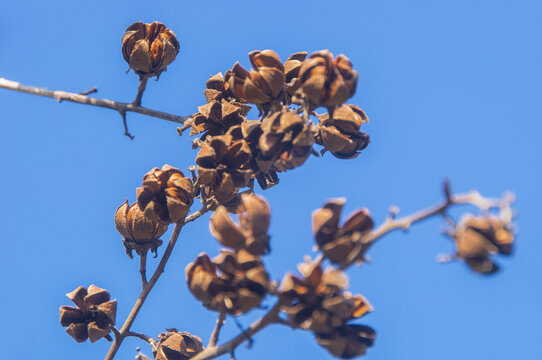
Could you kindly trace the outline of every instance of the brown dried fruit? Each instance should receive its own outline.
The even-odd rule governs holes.
[[[66,295],[71,300],[75,303],[77,307],[65,306],[60,306],[60,323],[62,327],[67,327],[66,332],[80,343],[89,339],[93,343],[103,337],[111,341],[109,334],[115,323],[117,300],[110,300],[110,296],[109,292],[90,284],[88,289],[81,286]]]
[[[324,255],[333,263],[340,263],[344,262],[359,242],[361,238],[372,230],[374,223],[367,209],[358,210],[349,216],[343,225],[339,227],[339,222],[343,206],[346,200],[342,198],[328,201],[323,207],[314,211],[312,215],[313,227],[313,231],[317,245]],[[361,251],[359,260],[362,260],[363,254],[366,248]]]
[[[333,356],[345,359],[348,359],[364,355],[366,352],[367,348],[372,346],[376,336],[376,332],[371,328],[363,325],[351,324],[336,329],[332,332],[327,334],[317,334],[316,341],[330,352]]]
[[[227,81],[225,81],[224,76],[220,72],[209,78],[206,83],[206,89],[204,90],[204,94],[206,98],[207,103],[211,103],[213,101],[220,101],[225,100],[231,103],[236,106],[241,108],[241,115],[245,117],[251,108],[250,106],[245,104],[242,100],[237,98],[231,90]]]
[[[162,333],[158,336],[159,340],[154,347],[153,354],[155,360],[187,360],[193,357],[205,349],[200,338],[187,332],[180,332],[175,329],[167,329],[167,332]]]
[[[153,221],[144,215],[143,211],[141,211],[137,203],[129,205],[127,200],[122,205],[117,208],[115,215],[115,225],[118,231],[123,237],[123,243],[126,249],[128,256],[132,259],[132,249],[140,256],[150,250],[156,253],[156,249],[163,243],[159,238],[167,231],[168,226]]]
[[[362,316],[371,311],[372,307],[363,296],[351,294],[343,290],[348,286],[348,280],[345,274],[340,270],[328,269],[324,272],[319,264],[309,263],[300,265],[300,270],[304,276],[302,279],[290,274],[285,277],[279,290],[282,296],[288,299],[291,303],[283,309],[288,315],[291,321],[295,326],[312,331],[319,334],[330,333],[336,329],[345,325],[348,321]]]
[[[159,222],[163,224],[176,223],[184,219],[189,210],[193,200],[193,196],[192,181],[183,174],[180,170],[165,164],[162,169],[154,168],[143,177],[143,182],[142,187],[138,188],[136,192],[139,206],[147,217],[156,222]]]
[[[179,51],[180,45],[173,31],[165,27],[165,25],[159,22],[154,22],[150,24],[145,24],[141,22],[136,22],[128,27],[122,39],[122,53],[125,60],[134,71],[140,78],[144,77],[159,76],[176,57]]]
[[[498,266],[492,261],[491,256],[498,253],[506,255],[511,254],[514,237],[512,232],[507,224],[495,217],[491,216],[485,216],[479,217],[471,215],[466,215],[456,229],[454,237],[457,249],[457,257],[464,259],[468,266],[474,271],[483,274],[491,274],[498,270]]]
[[[236,224],[229,215],[227,209],[221,206],[216,211],[210,219],[210,230],[212,235],[223,245],[236,250],[244,249],[254,255],[262,255],[269,252],[269,236],[267,233],[270,221],[270,211],[269,206],[263,197],[253,195],[243,194],[241,198],[241,203],[238,209],[239,224]]]
[[[251,179],[252,171],[248,166],[251,159],[251,151],[245,140],[235,141],[234,142],[231,135],[214,136],[201,144],[199,153],[196,157],[198,176],[197,181],[198,185],[203,185],[206,197],[209,201],[208,205],[214,210],[220,205],[234,200],[239,189],[247,186]]]
[[[288,58],[284,64],[285,79],[286,85],[286,89],[289,95],[294,95],[295,91],[299,88],[300,82],[299,73],[302,65],[308,54],[307,52],[299,52],[293,54]]]
[[[368,122],[368,118],[364,111],[355,105],[343,105],[333,110],[333,119],[329,119],[329,113],[319,116],[320,121],[316,128],[316,142],[324,147],[322,154],[326,151],[330,151],[335,157],[343,159],[351,159],[357,157],[360,151],[366,148],[369,143],[369,136],[365,133],[360,131],[361,123]]]
[[[256,50],[249,53],[249,58],[254,69],[250,73],[238,63],[234,64],[234,67],[226,72],[225,80],[229,83],[229,88],[237,97],[243,101],[259,105],[266,113],[272,106],[277,106],[282,98],[285,82],[284,67],[278,55],[273,50],[266,50],[260,51]]]
[[[262,134],[259,138],[258,147],[258,153],[255,157],[259,168],[264,172],[268,170],[273,170],[282,172],[302,165],[311,153],[314,140],[313,132],[310,126],[294,112],[284,108],[283,110],[272,113],[263,119],[261,125]]]
[[[244,122],[245,120],[242,114],[243,109],[223,99],[221,101],[213,100],[205,105],[198,107],[199,112],[192,116],[191,129],[191,136],[203,133],[202,141],[208,136],[224,135],[228,129],[235,125],[238,125]]]
[[[269,286],[269,277],[259,256],[252,255],[242,248],[237,253],[223,250],[219,256],[212,260],[204,253],[200,254],[196,260],[187,266],[186,271],[187,284],[193,295],[209,309],[215,311],[225,311],[234,315],[243,314],[258,306],[265,295]]]
[[[299,77],[301,80],[301,89],[303,93],[310,102],[312,108],[323,106],[330,108],[343,104],[347,100],[354,94],[357,86],[358,73],[352,69],[352,63],[347,57],[341,54],[334,59],[332,53],[327,50],[322,50],[312,54],[303,63],[299,72]]]

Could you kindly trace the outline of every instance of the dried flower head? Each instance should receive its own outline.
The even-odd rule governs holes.
[[[352,69],[352,63],[347,57],[341,54],[334,59],[332,53],[327,50],[322,50],[312,54],[303,63],[299,72],[299,77],[301,80],[301,90],[309,101],[312,108],[324,106],[329,108],[343,104],[347,100],[354,94],[357,86],[358,73]]]
[[[359,131],[362,123],[368,122],[368,118],[364,111],[355,105],[342,105],[334,110],[332,120],[327,112],[319,117],[320,121],[316,128],[316,142],[324,147],[322,153],[329,151],[337,158],[346,159],[351,159],[357,157],[360,151],[366,148],[369,143],[369,137],[366,133]]]
[[[465,215],[455,231],[454,237],[457,249],[457,257],[464,259],[467,264],[473,271],[484,274],[488,274],[493,273],[498,270],[498,266],[492,261],[491,256],[497,253],[507,255],[511,254],[514,236],[508,224],[493,216],[481,216]]]
[[[150,250],[156,253],[156,249],[163,243],[159,238],[167,231],[168,226],[154,221],[144,215],[143,211],[141,211],[137,203],[129,205],[127,199],[122,205],[117,208],[115,215],[115,225],[118,231],[123,237],[123,243],[126,249],[128,256],[132,259],[132,249],[140,256]]]
[[[110,300],[110,293],[106,290],[90,285],[88,289],[81,286],[66,295],[78,307],[64,306],[60,306],[60,323],[62,327],[67,327],[66,332],[79,343],[86,341],[88,338],[93,343],[103,337],[109,338],[111,327],[115,325],[116,309],[117,300]]]
[[[317,245],[324,255],[333,263],[343,263],[360,242],[361,238],[372,230],[374,223],[367,209],[358,210],[349,216],[343,225],[339,227],[339,222],[343,206],[346,200],[343,198],[328,201],[323,207],[314,211],[312,215],[313,231]],[[361,260],[365,249],[362,249],[359,260]]]
[[[193,196],[192,181],[183,174],[180,170],[165,164],[162,169],[154,168],[143,177],[143,182],[142,187],[138,188],[136,193],[139,206],[143,211],[145,215],[155,222],[159,222],[163,224],[176,223],[184,219],[189,210],[193,200]]]
[[[266,50],[260,51],[256,50],[249,53],[249,58],[254,70],[249,72],[238,63],[234,64],[233,69],[226,71],[225,80],[229,83],[229,88],[235,95],[238,98],[245,102],[256,104],[264,111],[268,111],[271,106],[279,104],[282,99],[285,81],[284,67],[278,55],[273,50]]]
[[[314,140],[313,132],[311,126],[307,124],[294,112],[286,108],[281,111],[274,112],[263,119],[261,125],[262,134],[259,138],[258,147],[258,152],[255,157],[259,168],[264,172],[270,169],[282,172],[302,165],[311,153]]]
[[[308,54],[307,52],[299,52],[293,54],[288,58],[284,64],[285,80],[287,93],[290,95],[294,95],[295,91],[300,87],[300,82],[299,73],[302,65]]]
[[[200,338],[187,332],[180,332],[175,329],[167,329],[167,332],[162,333],[158,336],[159,340],[155,345],[153,351],[154,360],[188,360],[204,350],[203,344]]]
[[[241,113],[244,117],[251,108],[250,106],[245,104],[242,100],[238,98],[234,95],[233,91],[230,90],[229,83],[225,80],[223,75],[220,72],[209,78],[206,83],[206,89],[204,90],[204,94],[206,98],[207,103],[211,103],[213,101],[220,101],[225,100],[241,108],[242,109]]]
[[[262,255],[269,252],[269,236],[267,233],[270,221],[270,211],[269,206],[263,197],[253,195],[243,194],[240,206],[238,208],[239,224],[236,224],[229,215],[227,209],[221,206],[216,211],[210,219],[210,230],[212,235],[223,245],[236,250],[244,249],[254,255]]]
[[[337,328],[344,326],[350,320],[360,317],[373,310],[371,306],[362,295],[354,295],[344,291],[348,286],[348,280],[346,276],[341,270],[329,269],[323,270],[319,264],[310,263],[300,265],[300,270],[305,277],[301,278],[289,274],[285,277],[279,290],[282,296],[292,301],[284,310],[288,315],[295,326],[312,331],[318,334],[329,334]]]
[[[259,257],[252,255],[242,248],[236,253],[223,250],[219,256],[212,260],[204,253],[200,254],[193,263],[189,264],[186,269],[187,284],[193,295],[209,309],[215,311],[225,311],[234,315],[243,314],[258,306],[265,295],[269,286],[269,278],[264,266]]]
[[[150,24],[145,24],[141,22],[136,22],[128,27],[122,39],[122,53],[125,60],[134,71],[137,74],[141,77],[159,76],[176,57],[179,51],[180,45],[173,31],[165,27],[165,25],[159,22],[154,22]]]
[[[240,107],[223,99],[221,101],[213,100],[205,105],[198,107],[199,112],[193,115],[191,121],[191,136],[204,133],[203,140],[208,136],[224,135],[228,129],[235,125],[238,125],[244,122],[245,120],[242,114],[245,111]]]
[[[214,136],[201,144],[199,153],[196,157],[198,176],[197,183],[204,186],[205,195],[209,202],[210,209],[215,209],[218,205],[226,203],[233,200],[240,188],[246,187],[250,182],[252,171],[248,166],[251,159],[251,152],[249,147],[245,140],[235,141],[230,135]]]
[[[372,346],[376,336],[376,332],[371,328],[363,325],[351,324],[335,329],[333,332],[325,334],[317,334],[316,339],[317,343],[328,350],[333,356],[345,359],[348,359],[364,355],[366,352],[367,348]]]

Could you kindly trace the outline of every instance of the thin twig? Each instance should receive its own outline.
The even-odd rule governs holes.
[[[35,87],[8,80],[4,78],[0,78],[0,88],[3,88],[16,91],[42,96],[83,104],[106,108],[114,110],[118,112],[134,112],[153,117],[181,124],[191,117],[180,116],[143,107],[134,105],[130,103],[118,102],[106,99],[101,99],[89,97],[81,94]]]
[[[138,87],[138,91],[136,96],[132,104],[136,106],[140,106],[141,104],[143,94],[146,88],[147,82],[148,82],[148,78],[147,76],[143,76],[140,80]]]
[[[218,318],[216,322],[216,325],[210,337],[210,340],[207,346],[208,347],[215,347],[218,340],[220,331],[225,322],[226,315],[226,311],[221,311]]]
[[[77,94],[81,95],[88,95],[93,93],[97,93],[98,91],[97,87],[94,87],[90,89],[79,93]],[[65,99],[59,98],[56,100],[60,103]]]
[[[125,129],[124,135],[128,137],[132,140],[134,139],[134,135],[133,137],[128,130],[127,120],[126,115],[126,111],[124,110],[119,111],[119,113],[121,116],[123,121],[124,131]]]
[[[145,287],[147,283],[146,272],[146,267],[147,251],[144,251],[140,256],[140,269],[139,269],[141,277],[142,287]]]
[[[422,210],[411,215],[400,218],[389,217],[385,222],[367,236],[360,237],[359,242],[356,247],[349,255],[347,259],[341,264],[340,268],[345,269],[358,260],[362,254],[377,240],[387,234],[397,229],[408,230],[413,224],[436,215],[446,216],[446,211],[450,206],[462,204],[470,204],[475,206],[484,211],[488,211],[494,208],[500,208],[509,207],[510,203],[514,200],[512,196],[506,196],[502,199],[492,199],[483,197],[479,192],[473,191],[465,194],[451,195],[449,191],[448,185],[445,184],[445,188],[446,200],[439,204],[430,208]]]
[[[208,347],[203,351],[196,355],[190,360],[204,360],[213,359],[224,354],[228,353],[233,355],[234,350],[241,344],[251,338],[252,336],[271,324],[279,322],[278,317],[280,310],[284,304],[280,298],[271,309],[261,318],[256,321],[247,329],[229,341],[220,346]]]
[[[156,341],[155,339],[145,334],[131,331],[128,331],[125,336],[126,337],[135,337],[147,342],[152,345],[154,345]]]
[[[167,247],[158,265],[151,278],[143,288],[131,311],[119,332],[119,336],[116,336],[104,360],[112,360],[114,357],[123,341],[129,332],[132,325],[136,318],[148,295],[156,283],[163,272],[179,236],[181,230],[185,224],[196,219],[209,210],[207,208],[203,208],[186,217],[185,220],[176,224]]]

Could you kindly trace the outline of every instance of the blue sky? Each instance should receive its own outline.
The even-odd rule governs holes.
[[[349,56],[360,76],[357,92],[351,101],[364,109],[372,120],[365,128],[373,141],[358,159],[312,158],[301,168],[282,175],[280,185],[262,193],[272,206],[271,241],[273,252],[264,259],[272,277],[278,280],[312,250],[310,213],[331,197],[346,196],[346,213],[367,206],[378,223],[384,220],[389,205],[398,205],[405,214],[440,201],[442,179],[447,175],[457,193],[475,189],[488,196],[500,196],[506,189],[517,193],[518,230],[516,253],[509,259],[500,259],[502,272],[487,279],[472,273],[460,262],[443,265],[435,263],[436,254],[452,252],[451,242],[438,233],[444,228],[441,219],[430,220],[404,233],[390,234],[371,249],[372,264],[349,270],[352,291],[364,294],[376,309],[360,321],[377,329],[376,345],[369,350],[367,359],[532,359],[541,358],[542,287],[540,225],[542,131],[541,2],[532,0],[500,1],[362,0],[355,1],[193,2],[31,1],[3,2],[0,17],[0,76],[27,84],[78,92],[97,86],[99,97],[131,102],[137,90],[137,75],[127,74],[119,43],[125,28],[135,21],[162,21],[177,33],[182,47],[177,59],[158,82],[150,81],[142,103],[149,107],[188,116],[205,102],[203,91],[208,76],[229,69],[237,59],[248,69],[248,52],[255,49],[274,49],[284,61],[291,52],[326,49]],[[0,335],[1,358],[98,359],[106,355],[108,342],[76,344],[58,323],[58,306],[70,303],[64,295],[79,285],[95,284],[108,289],[119,302],[117,319],[124,320],[137,296],[140,286],[137,261],[127,258],[113,222],[114,211],[126,198],[135,201],[135,191],[147,170],[167,163],[185,170],[195,162],[190,137],[178,137],[175,124],[135,114],[128,114],[130,130],[136,137],[134,142],[123,136],[121,118],[112,111],[0,90],[2,129],[0,137],[3,241],[0,264],[2,280]],[[220,248],[209,234],[208,216],[186,227],[163,277],[151,294],[133,328],[155,336],[165,328],[176,327],[207,339],[216,319],[187,292],[183,268],[203,250],[214,257]],[[267,329],[258,336],[251,351],[241,347],[237,352],[238,359],[332,358],[306,333],[280,327]],[[150,354],[144,343],[130,339],[123,344],[117,359],[132,359],[137,345]],[[238,332],[231,320],[221,336],[224,341]],[[256,311],[240,321],[246,326],[261,313]]]

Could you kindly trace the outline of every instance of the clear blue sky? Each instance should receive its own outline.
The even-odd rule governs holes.
[[[409,234],[395,233],[380,241],[370,253],[374,263],[349,271],[353,291],[365,294],[376,310],[360,321],[377,329],[377,341],[366,357],[373,360],[408,359],[542,359],[540,328],[542,317],[542,244],[540,239],[542,95],[541,2],[533,0],[472,0],[438,1],[432,0],[224,2],[136,1],[4,1],[0,15],[0,76],[24,83],[78,92],[97,85],[100,97],[131,102],[137,89],[137,75],[123,73],[128,68],[121,55],[120,40],[126,27],[136,21],[162,21],[177,33],[181,46],[180,55],[158,82],[150,81],[143,102],[146,106],[187,116],[205,102],[202,91],[208,76],[229,68],[237,60],[249,68],[247,53],[255,49],[274,49],[284,60],[292,51],[325,49],[348,55],[361,76],[353,102],[365,109],[372,121],[365,128],[373,140],[357,160],[339,160],[332,157],[312,158],[301,168],[281,176],[281,185],[264,192],[273,210],[271,229],[273,253],[264,259],[274,280],[291,270],[313,246],[309,214],[330,197],[347,196],[346,213],[366,205],[379,223],[391,204],[399,205],[404,214],[440,201],[442,177],[450,176],[455,192],[477,189],[491,197],[510,189],[517,194],[518,225],[517,252],[509,259],[501,260],[502,272],[488,279],[469,272],[464,263],[436,264],[435,255],[452,252],[452,244],[439,234],[443,222],[434,219],[412,229]],[[120,117],[112,111],[0,90],[2,229],[0,320],[0,358],[49,359],[102,359],[110,345],[106,342],[76,344],[58,323],[58,306],[70,303],[64,294],[77,286],[94,284],[108,289],[119,302],[118,320],[124,320],[140,289],[137,260],[128,260],[113,222],[114,211],[127,197],[132,202],[144,172],[167,163],[185,170],[195,161],[189,137],[178,138],[175,124],[131,113],[128,121],[135,140],[124,137]],[[154,336],[169,326],[192,332],[207,340],[216,318],[187,293],[183,268],[202,251],[217,255],[219,246],[209,234],[207,217],[185,228],[165,274],[151,294],[133,328]],[[311,333],[271,327],[257,337],[253,349],[239,348],[238,359],[329,359],[327,352],[314,343]],[[146,345],[130,338],[122,347],[117,359],[132,359],[137,345],[150,354]],[[223,341],[238,332],[231,320],[222,334]],[[255,312],[240,321],[247,326],[259,313]]]

